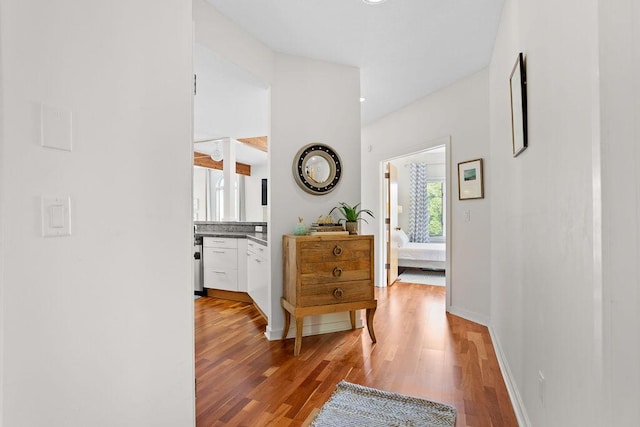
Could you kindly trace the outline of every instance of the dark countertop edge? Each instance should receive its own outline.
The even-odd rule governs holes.
[[[258,237],[251,235],[247,235],[247,239],[255,242],[262,245],[263,246],[268,247],[268,242],[267,240],[266,233],[261,233],[259,234],[264,234],[264,237]]]
[[[209,232],[207,231],[204,231],[195,233],[196,236],[209,237],[219,237],[236,238],[238,239],[242,238],[246,238],[256,242],[264,246],[268,246],[267,235],[266,233],[258,232],[236,232],[214,231]]]

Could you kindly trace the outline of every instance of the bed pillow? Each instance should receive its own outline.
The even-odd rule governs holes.
[[[393,241],[396,243],[398,247],[402,247],[406,245],[409,241],[409,239],[405,232],[401,229],[396,233],[395,233],[393,237]]]

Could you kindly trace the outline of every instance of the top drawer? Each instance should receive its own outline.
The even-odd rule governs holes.
[[[247,242],[247,248],[248,252],[259,255],[259,256],[264,257],[266,256],[268,252],[268,248],[256,242],[249,240]]]
[[[356,240],[316,241],[308,241],[300,242],[299,254],[301,265],[307,263],[326,262],[345,261],[365,259],[368,260],[370,256],[370,240],[358,239]]]
[[[203,237],[203,247],[226,248],[236,248],[237,250],[238,244],[238,238],[213,237]]]

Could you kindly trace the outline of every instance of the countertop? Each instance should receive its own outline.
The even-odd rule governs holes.
[[[215,237],[238,238],[246,238],[250,240],[254,241],[264,246],[268,246],[267,233],[261,232],[239,232],[217,231],[200,231],[195,233],[196,236],[209,237]]]

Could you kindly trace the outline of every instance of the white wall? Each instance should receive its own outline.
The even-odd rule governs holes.
[[[205,0],[192,0],[193,10],[193,17],[195,28],[195,39],[197,43],[213,52],[221,58],[243,69],[255,76],[260,81],[270,84],[273,79],[274,57],[274,52],[222,15]]]
[[[222,58],[203,45],[195,42],[194,51],[194,66],[197,77],[197,90],[194,99],[194,140],[201,140],[223,137],[241,138],[261,136],[267,135],[269,126],[268,107],[269,98],[267,85],[249,72],[238,66]]]
[[[181,1],[112,1],[107,3],[68,1],[1,0],[0,7],[1,100],[4,117],[0,145],[1,267],[2,308],[2,425],[109,426],[186,426],[194,424],[193,307],[192,298],[191,175],[192,5]],[[39,146],[39,102],[69,108],[73,113],[73,152],[65,152]],[[71,237],[41,238],[39,198],[44,195],[71,196]]]
[[[489,229],[489,201],[492,197],[490,178],[485,175],[485,199],[461,201],[457,200],[457,162],[484,157],[486,170],[492,167],[489,157],[488,70],[484,70],[420,100],[362,129],[362,197],[363,207],[375,210],[376,218],[363,225],[363,231],[371,234],[380,232],[383,219],[383,193],[380,182],[381,161],[423,150],[431,144],[438,145],[445,136],[451,136],[451,180],[449,192],[452,204],[451,221],[452,230],[449,241],[452,252],[450,283],[450,311],[487,325],[490,311]],[[383,267],[382,246],[383,239],[379,237],[377,243],[376,266]],[[385,277],[383,268],[376,268],[376,284],[384,287]],[[464,210],[470,210],[471,222],[464,222]]]
[[[4,386],[4,372],[5,368],[4,355],[5,316],[1,314],[4,313],[5,300],[4,296],[5,282],[4,262],[5,256],[5,244],[4,223],[6,198],[3,183],[5,176],[0,168],[0,310],[0,413],[0,427],[4,427],[4,403],[5,399]],[[4,135],[5,123],[5,101],[0,91],[0,166],[5,164],[4,148],[5,134]],[[5,65],[4,63],[5,49],[3,40],[5,36],[0,26],[0,90],[4,88],[4,74]],[[4,3],[0,0],[0,25],[4,22]]]
[[[271,102],[269,88],[274,78],[275,54],[272,50],[251,36],[221,14],[205,0],[193,0],[193,16],[195,28],[195,40],[199,50],[215,55],[216,63],[226,63],[225,69],[235,67],[252,76],[250,83],[254,88],[259,81],[264,85],[267,105],[266,114],[269,128],[271,124],[271,114],[269,110]],[[261,217],[256,221],[269,221],[270,215],[270,206],[261,208]],[[266,134],[269,138],[269,145],[273,143],[269,129]],[[255,213],[252,208],[250,216],[253,222]],[[260,119],[256,123],[263,123],[262,114]],[[254,191],[248,185],[250,192]],[[267,228],[270,236],[271,229]],[[262,170],[261,175],[266,174]],[[272,253],[272,259],[276,256]]]
[[[603,366],[604,407],[602,419],[609,420],[612,425],[634,425],[640,418],[640,335],[637,328],[640,323],[640,269],[640,173],[637,168],[640,163],[640,131],[637,126],[640,121],[640,88],[637,77],[640,73],[640,7],[635,0],[601,1],[599,5],[600,81],[601,118],[599,135],[601,142],[601,167],[594,170],[593,176],[600,172],[602,180],[602,270],[603,296]]]
[[[258,222],[265,221],[264,214],[265,209],[262,205],[262,178],[268,178],[268,167],[265,163],[264,165],[254,165],[251,169],[251,176],[245,176],[245,193],[246,215],[246,220],[252,222]]]
[[[277,53],[274,83],[272,87],[272,135],[270,151],[271,172],[270,195],[271,270],[272,290],[268,332],[277,337],[285,323],[279,301],[282,295],[282,234],[292,234],[298,217],[303,217],[308,225],[316,220],[321,213],[325,215],[341,201],[354,204],[360,201],[360,138],[359,69]],[[341,181],[331,193],[319,196],[306,193],[296,185],[292,173],[292,164],[297,151],[303,146],[313,142],[324,143],[334,148],[341,158],[343,166]],[[346,326],[347,315],[342,312]],[[314,323],[313,318],[304,323]]]
[[[269,167],[270,172],[268,217],[269,223],[268,231],[272,265],[269,319],[267,336],[272,339],[279,339],[284,322],[280,301],[282,293],[282,234],[291,234],[298,217],[304,217],[308,225],[321,214],[325,214],[340,201],[354,203],[360,200],[360,93],[359,69],[287,55],[275,53],[233,24],[203,0],[193,0],[196,41],[224,59],[248,70],[271,87]],[[312,142],[322,142],[334,148],[340,155],[344,166],[342,179],[334,191],[325,196],[314,196],[306,193],[296,185],[292,173],[292,163],[295,155],[301,147]],[[334,322],[333,327],[349,328],[348,314],[339,313],[340,320],[330,316],[305,319],[305,325]],[[319,327],[314,330],[328,330]]]
[[[491,309],[492,335],[508,376],[522,424],[540,426],[585,425],[631,425],[609,421],[603,424],[599,421],[600,324],[600,284],[596,270],[600,259],[597,203],[599,187],[596,165],[599,147],[594,132],[598,124],[597,52],[597,2],[537,0],[506,0],[490,68],[491,142],[492,167],[488,169],[492,181],[491,212]],[[526,54],[529,137],[529,148],[516,158],[512,158],[509,92],[509,76],[519,50]],[[538,381],[539,370],[545,378],[542,387]]]

